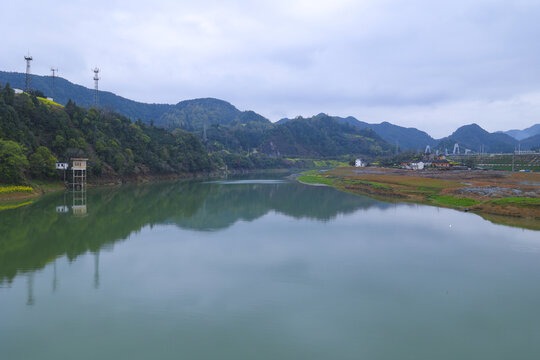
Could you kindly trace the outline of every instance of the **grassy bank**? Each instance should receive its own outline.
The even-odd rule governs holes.
[[[420,173],[410,172],[398,173],[378,169],[359,171],[352,168],[338,168],[325,172],[312,171],[303,173],[297,179],[303,183],[328,185],[342,191],[371,196],[380,200],[393,202],[402,201],[419,203],[436,206],[472,211],[481,215],[490,215],[489,219],[501,222],[506,217],[508,225],[522,224],[527,228],[540,229],[540,198],[524,196],[500,196],[494,199],[491,194],[483,196],[471,191],[467,192],[462,190],[469,188],[477,189],[479,183],[485,188],[495,187],[510,191],[519,186],[511,182],[512,176],[508,177],[508,184],[502,186],[499,178],[496,183],[491,183],[489,178],[482,178],[481,174],[472,182],[457,182],[455,174],[448,173],[448,179],[416,176]],[[528,219],[525,221],[517,221],[509,217]],[[445,176],[445,173],[437,173],[437,177]],[[526,193],[531,194],[529,186]]]
[[[35,192],[33,188],[29,186],[20,186],[16,185],[10,186],[1,186],[0,184],[0,194],[4,194],[23,193],[30,193]]]
[[[29,185],[0,185],[0,211],[14,208],[30,204],[33,201],[25,201],[49,192],[64,190],[65,186],[60,182],[34,181]]]

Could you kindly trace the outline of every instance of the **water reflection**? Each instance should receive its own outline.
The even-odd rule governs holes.
[[[87,215],[87,207],[86,203],[87,197],[86,186],[84,186],[79,188],[75,187],[72,191],[73,200],[72,207],[73,215],[79,217],[83,217]]]
[[[79,217],[83,217],[87,215],[87,206],[86,202],[87,200],[87,196],[86,187],[76,188],[74,187],[70,192],[72,200],[71,208],[73,215]],[[67,203],[66,196],[69,192],[64,192],[63,200],[60,205],[56,205],[56,212],[60,214],[68,213],[70,209]]]
[[[1,212],[0,222],[0,283],[9,282],[19,273],[42,268],[64,254],[70,261],[89,251],[95,254],[94,286],[99,288],[99,252],[101,248],[127,238],[133,232],[138,231],[147,225],[172,224],[182,228],[198,231],[216,231],[228,228],[238,221],[252,221],[272,211],[278,212],[297,219],[306,218],[327,221],[339,215],[373,207],[385,208],[393,206],[370,199],[339,192],[329,188],[317,188],[281,180],[241,181],[228,180],[221,182],[184,182],[143,185],[129,185],[111,188],[91,189],[87,192],[69,192],[45,196],[29,206]],[[71,204],[71,215],[67,204]],[[91,211],[87,209],[87,204],[91,206]],[[29,277],[29,289],[32,281]]]
[[[34,294],[33,296],[34,290],[34,273],[30,271],[27,275],[27,289],[28,287],[26,305],[30,306],[34,305],[35,301]]]
[[[540,272],[538,233],[493,224],[473,214],[412,204],[386,204],[324,188],[310,187],[292,183],[228,183],[217,184],[186,183],[94,189],[87,193],[88,216],[76,217],[71,210],[72,193],[45,196],[30,207],[0,213],[0,269],[4,283],[0,285],[0,346],[3,359],[94,359],[98,358],[161,359],[400,359],[404,357],[419,359],[527,359],[539,353],[540,289],[536,285]],[[56,213],[56,207],[66,203],[68,213]]]

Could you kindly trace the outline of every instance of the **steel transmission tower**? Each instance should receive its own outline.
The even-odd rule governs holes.
[[[58,71],[57,67],[56,69],[51,67],[52,77],[52,94],[53,102],[55,99],[55,80],[56,74]]]
[[[94,75],[94,77],[93,77],[95,85],[94,90],[94,107],[97,108],[98,106],[98,81],[100,80],[99,75],[99,73],[100,69],[96,67],[96,68],[93,69]]]
[[[31,89],[30,79],[31,65],[31,61],[33,60],[32,55],[31,57],[29,53],[26,57],[25,55],[24,57],[26,61],[26,74],[25,87],[25,91],[28,93]]]

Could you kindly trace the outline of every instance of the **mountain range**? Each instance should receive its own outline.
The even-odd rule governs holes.
[[[403,127],[386,122],[371,124],[352,117],[337,117],[319,114],[310,118],[282,119],[275,123],[252,111],[241,111],[226,101],[210,98],[187,100],[174,104],[149,104],[133,101],[109,92],[99,91],[99,103],[102,108],[113,110],[130,118],[172,130],[178,128],[198,134],[202,138],[207,138],[217,143],[215,150],[231,147],[235,150],[248,150],[252,148],[260,147],[270,152],[282,149],[288,149],[295,155],[316,155],[332,142],[335,150],[338,143],[361,138],[365,135],[350,133],[370,129],[377,135],[376,142],[383,154],[397,147],[401,150],[422,150],[428,145],[434,149],[451,151],[457,142],[462,150],[479,151],[482,147],[485,152],[511,152],[520,145],[521,151],[540,147],[540,123],[523,130],[490,133],[475,124],[462,126],[449,136],[441,139],[435,139],[425,132],[412,127]],[[70,99],[80,105],[90,107],[93,103],[94,90],[72,83],[58,76],[55,80],[55,101],[64,105]],[[342,132],[338,139],[333,132],[334,140],[325,139],[316,150],[305,151],[307,143],[298,143],[297,139],[302,139],[302,130],[317,138],[317,130],[312,124],[323,124],[329,121],[348,126],[338,129],[337,125],[329,125],[332,131]],[[31,75],[32,88],[41,91],[47,96],[52,96],[52,76]],[[21,73],[0,71],[0,84],[10,83],[12,88],[24,88],[25,74]],[[363,149],[365,145],[348,143],[354,148]]]
[[[442,151],[447,150],[452,151],[455,144],[458,143],[461,151],[468,149],[475,152],[502,153],[508,153],[514,151],[518,143],[516,139],[504,133],[490,133],[485,130],[476,124],[471,124],[460,127],[456,131],[446,138],[440,139],[436,146],[436,148]]]
[[[393,146],[398,147],[403,150],[416,149],[424,148],[429,144],[431,148],[438,142],[425,132],[414,128],[408,128],[392,124],[388,122],[383,122],[379,124],[372,124],[361,121],[351,116],[345,118],[341,117],[332,117],[339,122],[363,129],[369,128],[375,131],[380,137]],[[293,119],[283,118],[276,123],[281,124],[287,123]],[[319,117],[324,114],[320,114],[316,116]]]
[[[514,130],[505,131],[502,133],[504,133],[511,136],[517,140],[520,141],[536,135],[540,134],[540,124],[536,124],[528,128],[521,130],[514,129]]]

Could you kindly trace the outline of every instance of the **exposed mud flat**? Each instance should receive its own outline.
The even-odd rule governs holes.
[[[498,215],[497,222],[505,223],[501,219],[508,218],[508,223],[517,224],[509,218],[523,218],[528,220],[518,222],[525,224],[527,228],[540,230],[540,186],[535,185],[540,183],[540,174],[534,173],[466,170],[462,171],[440,170],[431,170],[421,171],[380,168],[365,168],[361,170],[350,167],[334,169],[324,174],[313,174],[309,180],[310,184],[320,182],[348,192],[371,196],[380,200],[393,202],[398,201],[412,202],[475,212],[482,216],[487,215]]]

